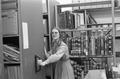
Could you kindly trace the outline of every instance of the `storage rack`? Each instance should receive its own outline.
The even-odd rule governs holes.
[[[45,79],[44,71],[42,70],[38,72],[36,72],[35,60],[36,56],[35,58],[36,55],[42,57],[40,58],[44,58],[43,54],[43,39],[42,39],[44,35],[43,31],[43,26],[42,5],[42,1],[40,0],[0,0],[0,12],[1,16],[0,20],[0,79],[31,79],[35,78],[36,79],[40,78]],[[28,39],[24,39],[24,37],[28,37]],[[27,46],[28,47],[25,47],[25,43]],[[27,44],[26,43],[27,40]],[[37,74],[38,73],[40,74]]]
[[[4,77],[2,78],[9,79],[17,77],[19,79],[23,78],[22,77],[21,72],[21,60],[20,55],[21,57],[20,46],[20,41],[19,43],[20,39],[19,41],[20,36],[19,29],[19,10],[18,5],[19,1],[17,0],[2,0],[1,3],[1,9],[2,23],[2,27],[3,31],[2,32],[3,36],[2,34],[3,44],[3,48],[2,52],[4,57],[3,56],[4,68],[4,75],[3,73]]]
[[[96,2],[80,3],[64,4],[60,5],[62,4],[59,4],[55,6],[56,20],[56,27],[60,28],[60,30],[63,32],[70,32],[69,35],[70,33],[73,34],[73,32],[77,31],[78,32],[82,31],[99,30],[103,30],[107,29],[108,31],[110,30],[112,31],[112,35],[113,39],[112,38],[113,44],[113,51],[112,49],[113,54],[111,55],[103,55],[105,56],[101,55],[96,55],[98,56],[94,55],[89,55],[89,51],[87,57],[86,55],[78,56],[79,55],[74,56],[70,56],[71,59],[76,60],[79,58],[81,59],[85,59],[84,58],[88,60],[88,62],[90,58],[101,58],[99,59],[103,58],[101,59],[105,58],[107,60],[107,58],[113,58],[113,62],[116,67],[116,60],[115,45],[115,39],[116,25],[119,24],[120,24],[120,23],[115,23],[114,19],[115,17],[115,12],[114,14],[115,8],[115,1],[113,0],[109,1],[104,1]],[[101,5],[104,4],[109,4],[112,6],[100,8],[94,8],[90,9],[92,8],[86,9],[79,9],[78,13],[82,11],[84,11],[85,15],[85,19],[83,20],[85,20],[85,24],[79,26],[82,26],[80,27],[84,26],[86,28],[78,28],[80,29],[76,28],[67,28],[63,27],[65,28],[61,28],[60,27],[59,25],[60,19],[59,14],[61,14],[62,10],[61,10],[62,8],[71,7],[75,7],[79,6],[77,7],[86,6],[97,5]],[[109,10],[110,10],[112,15],[112,23],[94,24],[87,24],[87,23],[86,20],[87,22],[86,14],[87,16],[87,11],[98,10],[102,10],[100,9]],[[100,28],[99,27],[93,28],[88,28],[88,26],[102,26],[104,25],[108,25],[108,26],[108,27],[109,28],[102,28],[104,27]],[[109,26],[113,26],[111,27],[109,27]],[[87,72],[89,69],[88,67],[88,69]],[[82,77],[83,79],[83,74]],[[65,39],[67,39],[66,37]],[[105,62],[107,63],[107,61]],[[104,67],[105,69],[105,66]]]

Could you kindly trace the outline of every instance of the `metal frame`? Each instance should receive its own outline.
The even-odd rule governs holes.
[[[120,23],[115,23],[115,0],[110,0],[112,1],[104,1],[98,2],[84,3],[79,3],[69,4],[65,4],[61,5],[61,4],[55,6],[55,11],[56,15],[55,13],[56,17],[56,27],[60,28],[58,26],[58,13],[60,12],[60,8],[70,7],[81,6],[96,5],[107,4],[111,4],[112,6],[113,7],[101,8],[99,9],[110,9],[111,10],[112,22],[113,23],[109,23],[97,24],[89,24],[92,25],[104,25],[105,24],[112,25],[112,28],[92,28],[78,29],[61,29],[61,31],[78,31],[87,30],[91,30],[96,29],[94,30],[101,29],[111,29],[113,32],[112,37],[113,35],[113,55],[111,56],[86,56],[89,58],[93,57],[96,58],[103,58],[101,57],[105,58],[103,57],[107,58],[111,57],[110,58],[112,57],[113,59],[113,63],[115,67],[116,65],[116,60],[115,45],[115,39],[116,29],[115,25],[118,24],[120,24]],[[86,11],[87,10],[89,11],[96,10],[97,10],[97,8],[96,9],[81,9]],[[90,25],[85,23],[85,25],[81,25],[81,26],[85,26]],[[72,57],[75,58],[80,58],[76,56],[77,57]],[[81,56],[81,59],[83,57],[84,59],[84,56]],[[86,17],[85,20],[86,22]]]
[[[86,24],[86,23],[85,21],[85,25],[81,25],[81,26],[94,25],[105,25],[103,24],[107,25],[105,24],[111,25],[114,27],[112,28],[92,28],[78,29],[70,29],[72,30],[66,29],[61,29],[61,31],[74,31],[78,30],[76,31],[87,30],[91,30],[96,29],[94,30],[101,29],[112,29],[113,31],[113,43],[114,45],[113,46],[115,47],[115,32],[116,28],[115,30],[115,24],[120,24],[120,23],[115,23],[114,20],[115,15],[114,14],[114,7],[115,9],[114,4],[115,6],[114,0],[110,0],[112,1],[104,1],[96,2],[82,3],[78,3],[66,4],[62,4],[64,5],[60,4],[56,5],[55,7],[55,11],[56,15],[55,13],[56,17],[56,27],[58,27],[58,20],[57,22],[58,16],[57,18],[59,11],[60,8],[69,7],[82,6],[95,5],[108,4],[112,4],[112,7],[108,7],[112,9],[111,10],[112,15],[111,13],[112,17],[112,23],[108,23],[98,24]],[[115,49],[114,47],[113,50],[113,54],[114,52],[113,61],[116,61],[115,53]],[[84,9],[81,10],[85,10],[85,14],[86,12],[86,10]],[[95,10],[93,9],[87,9],[90,10]],[[102,8],[100,9],[104,9],[106,8]],[[116,63],[117,62],[113,63],[116,64]],[[86,22],[86,17],[85,20]],[[108,8],[107,7],[107,9],[108,9]]]

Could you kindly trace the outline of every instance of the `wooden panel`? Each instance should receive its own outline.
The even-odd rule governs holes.
[[[21,24],[22,26],[22,22],[26,22],[28,25],[28,47],[29,48],[25,49],[22,47],[23,48],[22,55],[22,69],[23,79],[45,79],[44,69],[43,68],[40,72],[36,73],[35,72],[34,60],[34,56],[37,55],[44,59],[43,54],[44,56],[43,51],[43,30],[44,32],[43,28],[44,30],[43,26],[42,13],[42,3],[41,1],[43,0],[20,0],[21,2],[20,9],[21,7],[21,12],[20,17],[21,15],[21,22],[22,20]],[[22,36],[22,31],[21,33]],[[20,29],[22,30],[22,28]],[[20,38],[22,39],[22,37]],[[20,40],[22,41],[24,40]]]

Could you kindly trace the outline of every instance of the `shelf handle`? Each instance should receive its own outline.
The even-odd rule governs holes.
[[[41,70],[41,66],[39,64],[38,66],[37,60],[40,60],[41,58],[39,56],[35,55],[35,71],[36,73],[40,71]]]

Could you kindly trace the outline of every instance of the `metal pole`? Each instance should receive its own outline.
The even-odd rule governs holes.
[[[115,46],[115,34],[116,30],[115,23],[115,15],[114,10],[115,6],[114,2],[116,1],[112,0],[112,21],[113,33],[113,63],[116,67],[116,59]]]

